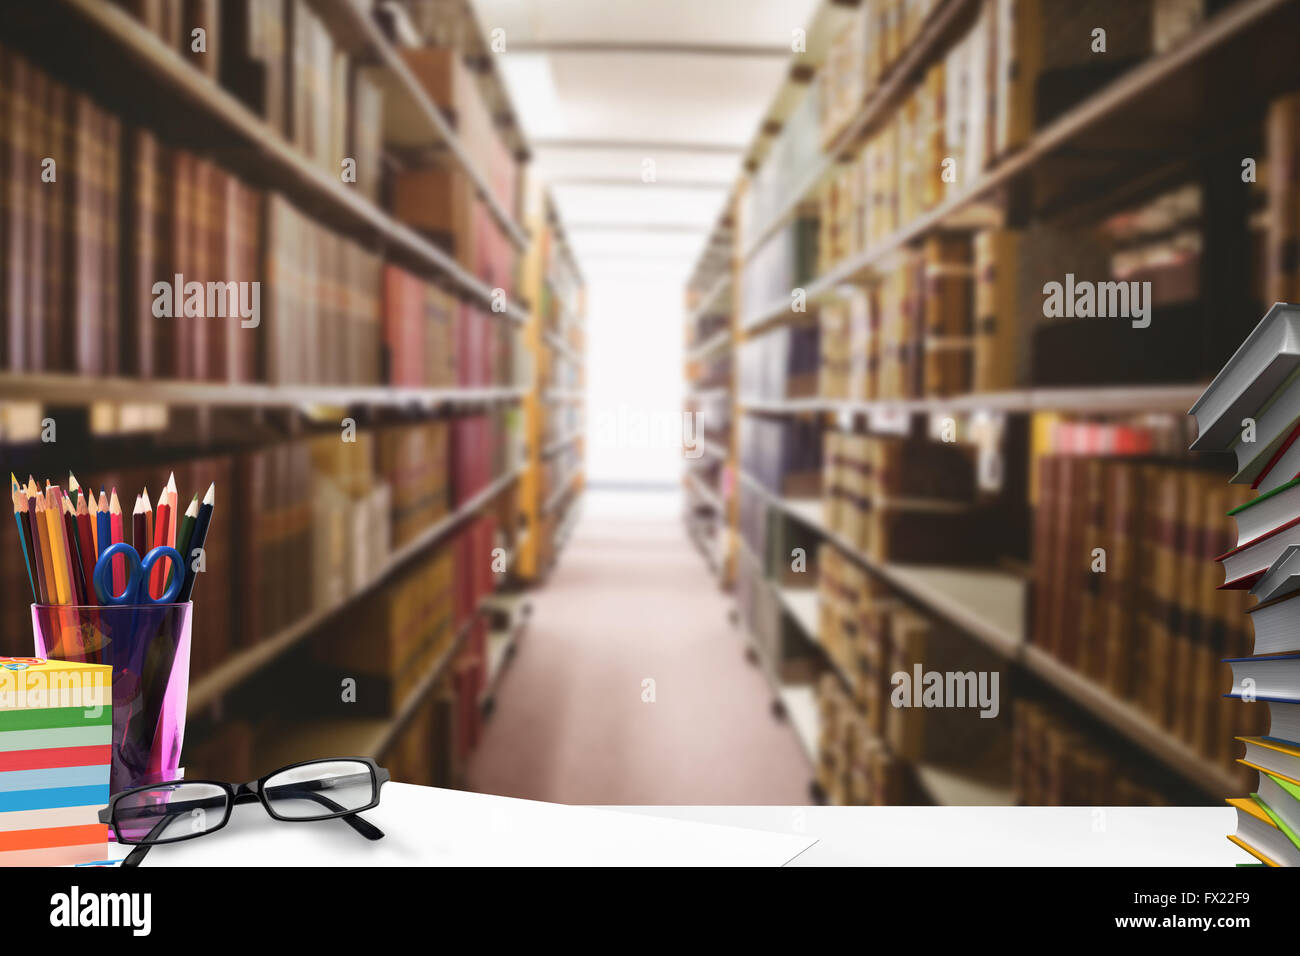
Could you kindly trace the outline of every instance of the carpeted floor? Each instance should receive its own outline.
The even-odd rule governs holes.
[[[760,671],[744,659],[742,637],[726,620],[730,603],[685,535],[677,495],[588,491],[580,523],[548,582],[533,594],[533,617],[498,689],[496,707],[470,765],[469,787],[483,792],[573,804],[807,804],[810,769],[790,727],[771,716],[769,691]],[[642,701],[646,679],[654,680],[654,702]]]

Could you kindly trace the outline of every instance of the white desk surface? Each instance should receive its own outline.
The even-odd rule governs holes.
[[[574,807],[390,782],[384,788],[382,805],[363,815],[386,832],[385,839],[371,843],[338,820],[299,824],[272,821],[258,804],[240,805],[225,830],[190,842],[153,848],[144,866],[346,865],[351,866],[457,865],[876,865],[899,866],[973,865],[1074,866],[1229,866],[1253,860],[1225,838],[1237,828],[1233,808],[885,807]],[[128,848],[109,845],[113,857],[124,856]]]
[[[381,866],[680,865],[781,866],[814,843],[809,835],[744,830],[729,826],[615,812],[605,808],[576,807],[396,783],[384,785],[381,806],[362,815],[385,832],[385,838],[370,842],[340,820],[300,823],[273,821],[259,804],[240,804],[224,829],[199,839],[151,848],[142,866],[245,866],[268,865]],[[112,858],[124,857],[130,848],[109,844]]]
[[[791,862],[792,866],[877,865],[890,866],[1229,866],[1257,861],[1225,838],[1236,831],[1236,810],[1226,805],[1219,807],[715,807],[619,807],[619,811],[684,820],[719,823],[758,831],[805,833],[818,842]]]

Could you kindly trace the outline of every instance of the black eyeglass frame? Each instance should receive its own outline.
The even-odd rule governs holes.
[[[112,796],[107,806],[98,811],[99,821],[111,827],[118,843],[140,847],[156,846],[199,838],[218,831],[229,823],[235,804],[260,802],[271,818],[284,822],[305,823],[342,818],[369,839],[377,839],[383,833],[364,820],[352,818],[379,805],[382,785],[391,779],[388,769],[379,766],[373,758],[345,756],[307,760],[280,767],[256,780],[240,784],[204,779],[186,779],[157,782],[123,791]],[[117,823],[116,816],[118,804],[127,797],[169,786],[201,785],[215,786],[226,793],[225,811],[220,823],[201,831],[158,840],[125,839]],[[265,794],[265,785],[268,780],[290,770],[315,764],[326,764],[340,762],[355,762],[367,766],[371,777],[374,799],[366,805],[309,817],[281,815],[274,810]]]

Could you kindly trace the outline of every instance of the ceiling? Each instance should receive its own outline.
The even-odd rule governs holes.
[[[472,0],[485,35],[503,28],[506,47],[500,66],[533,153],[532,173],[548,183],[587,281],[636,269],[684,284],[739,172],[741,157],[789,67],[792,32],[806,25],[818,0]],[[653,182],[642,181],[647,169],[653,172]]]

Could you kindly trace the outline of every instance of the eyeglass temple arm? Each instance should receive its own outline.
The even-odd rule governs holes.
[[[136,867],[142,862],[152,844],[147,842],[134,846],[129,854],[124,858],[121,867]],[[170,821],[170,817],[164,816],[153,826],[146,837],[146,841],[151,838]]]

